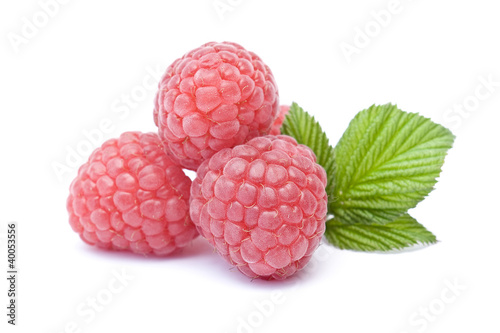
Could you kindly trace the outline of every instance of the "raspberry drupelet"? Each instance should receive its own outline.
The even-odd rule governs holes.
[[[279,108],[279,112],[277,117],[274,122],[271,128],[270,135],[280,135],[281,133],[281,127],[284,121],[284,120],[290,109],[290,105],[281,105]]]

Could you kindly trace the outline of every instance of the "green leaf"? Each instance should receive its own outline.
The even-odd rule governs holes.
[[[329,213],[333,214],[337,221],[348,224],[357,223],[368,224],[377,223],[381,224],[391,222],[418,204],[433,188],[440,173],[447,151],[453,144],[454,136],[449,130],[418,114],[401,111],[395,105],[388,104],[380,106],[373,106],[357,114],[340,140],[334,150],[334,200],[329,203]]]
[[[395,220],[383,225],[376,225],[356,224],[346,225],[334,219],[327,221],[325,235],[329,242],[340,249],[348,249],[360,251],[385,251],[399,249],[414,245],[418,243],[425,244],[432,244],[437,242],[436,237],[429,231],[408,214],[404,214]]]
[[[313,150],[317,158],[317,163],[321,165],[325,170],[327,175],[327,181],[326,192],[330,199],[333,193],[333,182],[334,178],[333,171],[334,164],[333,157],[333,148],[329,143],[328,138],[315,118],[302,109],[297,103],[293,103],[283,122],[280,133],[294,137],[298,143],[306,145]]]

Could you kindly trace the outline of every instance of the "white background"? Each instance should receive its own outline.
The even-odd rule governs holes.
[[[499,161],[500,54],[498,9],[488,0],[462,1],[401,0],[397,9],[381,27],[372,14],[392,8],[389,0],[331,1],[200,0],[196,1],[70,1],[58,5],[46,23],[40,1],[3,1],[0,7],[1,42],[0,83],[1,98],[0,229],[5,233],[7,221],[19,222],[19,268],[18,327],[6,325],[6,281],[0,273],[1,332],[20,332],[315,332],[499,332],[499,294]],[[224,263],[201,238],[196,240],[179,256],[162,259],[99,251],[84,244],[69,226],[65,203],[70,182],[77,172],[74,166],[58,177],[53,165],[65,164],[70,150],[85,145],[84,131],[96,131],[104,118],[113,126],[101,139],[115,137],[127,130],[154,131],[152,108],[157,78],[173,60],[207,41],[234,41],[259,54],[275,73],[283,105],[296,101],[322,122],[332,143],[336,143],[355,113],[375,103],[397,103],[404,111],[417,112],[452,129],[458,139],[448,155],[436,190],[410,213],[439,237],[439,244],[426,248],[391,254],[345,252],[323,244],[308,267],[295,277],[283,282],[251,281]],[[4,234],[0,253],[2,271],[6,271],[6,251]],[[123,271],[129,277],[122,289],[113,276]],[[106,304],[93,311],[87,302],[96,297]],[[358,51],[347,58],[340,47],[350,44]],[[229,5],[221,15],[214,7],[216,3]],[[30,33],[26,25],[35,22],[40,27]],[[358,31],[370,28],[368,41]],[[127,96],[131,96],[131,106],[123,108]],[[460,104],[465,111],[458,113],[452,108]],[[481,83],[489,78],[494,85]]]

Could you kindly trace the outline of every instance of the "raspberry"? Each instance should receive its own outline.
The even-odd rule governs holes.
[[[108,140],[93,152],[86,163],[79,168],[78,175],[70,185],[70,194],[67,201],[67,209],[70,216],[69,221],[72,228],[86,242],[106,249],[121,250],[129,250],[136,253],[145,254],[167,255],[185,246],[198,235],[188,213],[189,189],[192,183],[180,167],[172,162],[164,152],[157,134],[152,133],[126,132],[117,139]]]
[[[317,247],[324,232],[327,209],[326,174],[323,168],[317,164],[315,154],[307,147],[299,144],[291,137],[282,135],[276,136],[269,135],[252,139],[245,144],[230,148],[223,149],[201,164],[191,187],[190,215],[200,234],[210,242],[220,255],[246,275],[253,278],[284,279],[304,267]]]
[[[279,111],[278,116],[275,120],[271,128],[270,135],[278,135],[282,134],[280,129],[287,114],[290,108],[290,106],[286,105],[282,105],[279,107]]]
[[[248,51],[238,44],[228,42],[220,43],[211,42],[189,52],[168,67],[159,85],[159,89],[155,99],[154,118],[161,139],[168,154],[185,168],[195,170],[205,160],[221,149],[233,147],[255,137],[268,134],[278,111],[279,101],[277,85],[271,71],[256,54]]]

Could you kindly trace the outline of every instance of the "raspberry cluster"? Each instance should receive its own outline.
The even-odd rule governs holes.
[[[155,102],[154,119],[167,153],[185,168],[196,170],[202,161],[210,157],[216,152],[223,148],[233,147],[257,136],[268,134],[278,111],[279,101],[277,85],[270,69],[258,56],[235,43],[218,43],[210,42],[189,52],[169,66],[161,80]]]
[[[289,107],[279,105],[278,89],[271,71],[257,55],[234,43],[216,43],[212,42],[195,49],[176,60],[168,67],[162,79],[155,99],[154,118],[159,133],[126,132],[116,139],[110,139],[92,153],[71,185],[67,205],[70,225],[85,242],[105,249],[126,250],[142,254],[168,255],[184,247],[200,234],[212,245],[220,255],[244,274],[253,278],[284,279],[302,268],[310,259],[324,232],[327,208],[326,175],[311,149],[279,133]],[[198,175],[192,183],[181,168],[196,170]]]
[[[70,225],[81,237],[86,242],[103,248],[119,250],[126,249],[136,253],[145,254],[167,255],[186,245],[198,235],[189,217],[189,194],[191,181],[179,166],[173,162],[164,154],[162,145],[157,135],[153,133],[125,132],[117,139],[108,140],[99,148],[94,151],[87,162],[80,167],[77,178],[72,182],[67,203]]]
[[[243,273],[251,277],[282,279],[290,276],[305,265],[318,245],[324,232],[327,207],[326,184],[326,174],[323,168],[315,163],[316,157],[308,147],[298,144],[293,138],[281,135],[255,138],[242,145],[221,150],[210,159],[202,163],[192,184],[190,213],[193,221],[201,235],[208,240],[227,261],[238,268]]]

